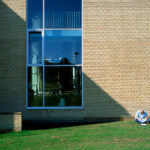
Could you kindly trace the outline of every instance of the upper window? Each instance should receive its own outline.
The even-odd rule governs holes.
[[[27,15],[28,13],[27,28],[30,29],[39,29],[43,28],[43,0],[28,0]]]
[[[61,109],[82,108],[83,104],[83,96],[82,92],[83,88],[82,81],[82,21],[82,0],[28,0],[27,5],[27,12],[28,16],[27,21],[27,108],[40,109]]]
[[[82,4],[81,0],[28,0],[28,28],[31,29],[51,28],[81,28],[82,26],[82,18],[81,14],[82,10]],[[44,8],[43,6],[44,3]]]

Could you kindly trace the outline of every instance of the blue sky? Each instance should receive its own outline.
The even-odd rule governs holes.
[[[75,64],[81,64],[81,59],[82,53],[81,55],[82,49],[81,51],[82,45],[82,34],[81,30],[56,30],[52,31],[45,31],[45,58],[47,58],[47,60],[53,63],[59,63],[63,57],[68,59],[70,63]],[[76,52],[78,52],[78,56],[76,58],[75,53]]]

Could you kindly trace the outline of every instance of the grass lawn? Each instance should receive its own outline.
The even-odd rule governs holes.
[[[130,149],[139,150],[150,150],[150,124],[146,126],[142,126],[137,124],[137,123],[131,121],[129,122],[119,122],[105,123],[97,124],[85,125],[70,127],[55,128],[46,130],[36,130],[17,132],[18,133],[12,132],[13,133],[0,134],[0,150],[58,150],[60,149],[65,150],[69,149],[70,150],[96,150],[94,149],[103,150],[132,150]]]

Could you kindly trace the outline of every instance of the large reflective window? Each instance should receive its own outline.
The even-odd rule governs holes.
[[[81,106],[82,104],[82,85],[81,67],[73,67],[67,66],[69,67],[45,67],[45,106],[53,107],[54,106],[62,107],[65,106]]]
[[[49,31],[45,31],[45,53],[44,51],[45,57],[45,64],[47,65],[51,65],[70,64],[81,64],[82,58],[81,60],[82,54],[82,49],[81,51],[82,45],[82,31],[80,30],[53,30]]]
[[[28,106],[30,107],[34,107],[43,106],[43,68],[41,67],[34,66],[32,67],[28,67]]]
[[[28,23],[27,27],[31,29],[36,29],[34,28],[38,29],[40,29],[44,26],[42,25],[43,23],[43,0],[28,0]]]
[[[64,107],[75,107],[82,106],[82,0],[27,0],[27,51],[27,107],[36,109],[36,107],[44,109],[58,107],[61,109]]]
[[[45,28],[81,28],[81,23],[82,19],[81,16],[82,8],[82,4],[81,0],[45,0]]]
[[[29,64],[42,64],[42,37],[41,32],[30,32],[29,35]]]

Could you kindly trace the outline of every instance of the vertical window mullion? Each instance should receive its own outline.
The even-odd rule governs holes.
[[[45,70],[44,67],[44,29],[42,32],[42,59],[43,73],[43,108],[45,106],[44,93],[44,88],[45,84],[44,75],[45,74],[44,71]]]
[[[42,67],[44,64],[44,29],[42,32]]]
[[[83,93],[84,95],[83,90],[83,28],[82,30],[82,34],[81,32],[82,36],[81,40],[82,42],[81,48],[82,50],[82,58],[81,56],[82,60],[81,59],[82,63],[81,61],[82,70],[81,68],[82,72],[82,107],[84,107],[83,100]],[[82,29],[82,25],[81,23],[81,27]],[[83,6],[82,5],[82,7],[83,7]]]
[[[28,106],[28,70],[29,56],[29,31],[27,31],[27,35],[25,36],[27,36],[27,40],[25,41],[27,41],[27,45],[26,58],[26,109]]]
[[[45,93],[44,95],[45,89],[45,66],[43,66],[43,109],[45,106]]]
[[[43,0],[43,24],[42,37],[42,57],[43,55],[42,59],[43,71],[43,109],[45,106],[45,98],[44,93],[45,87],[44,89],[45,85],[45,73],[44,60],[44,39],[45,35],[44,37],[45,22],[45,0]]]
[[[45,0],[43,0],[43,29],[45,29]]]

